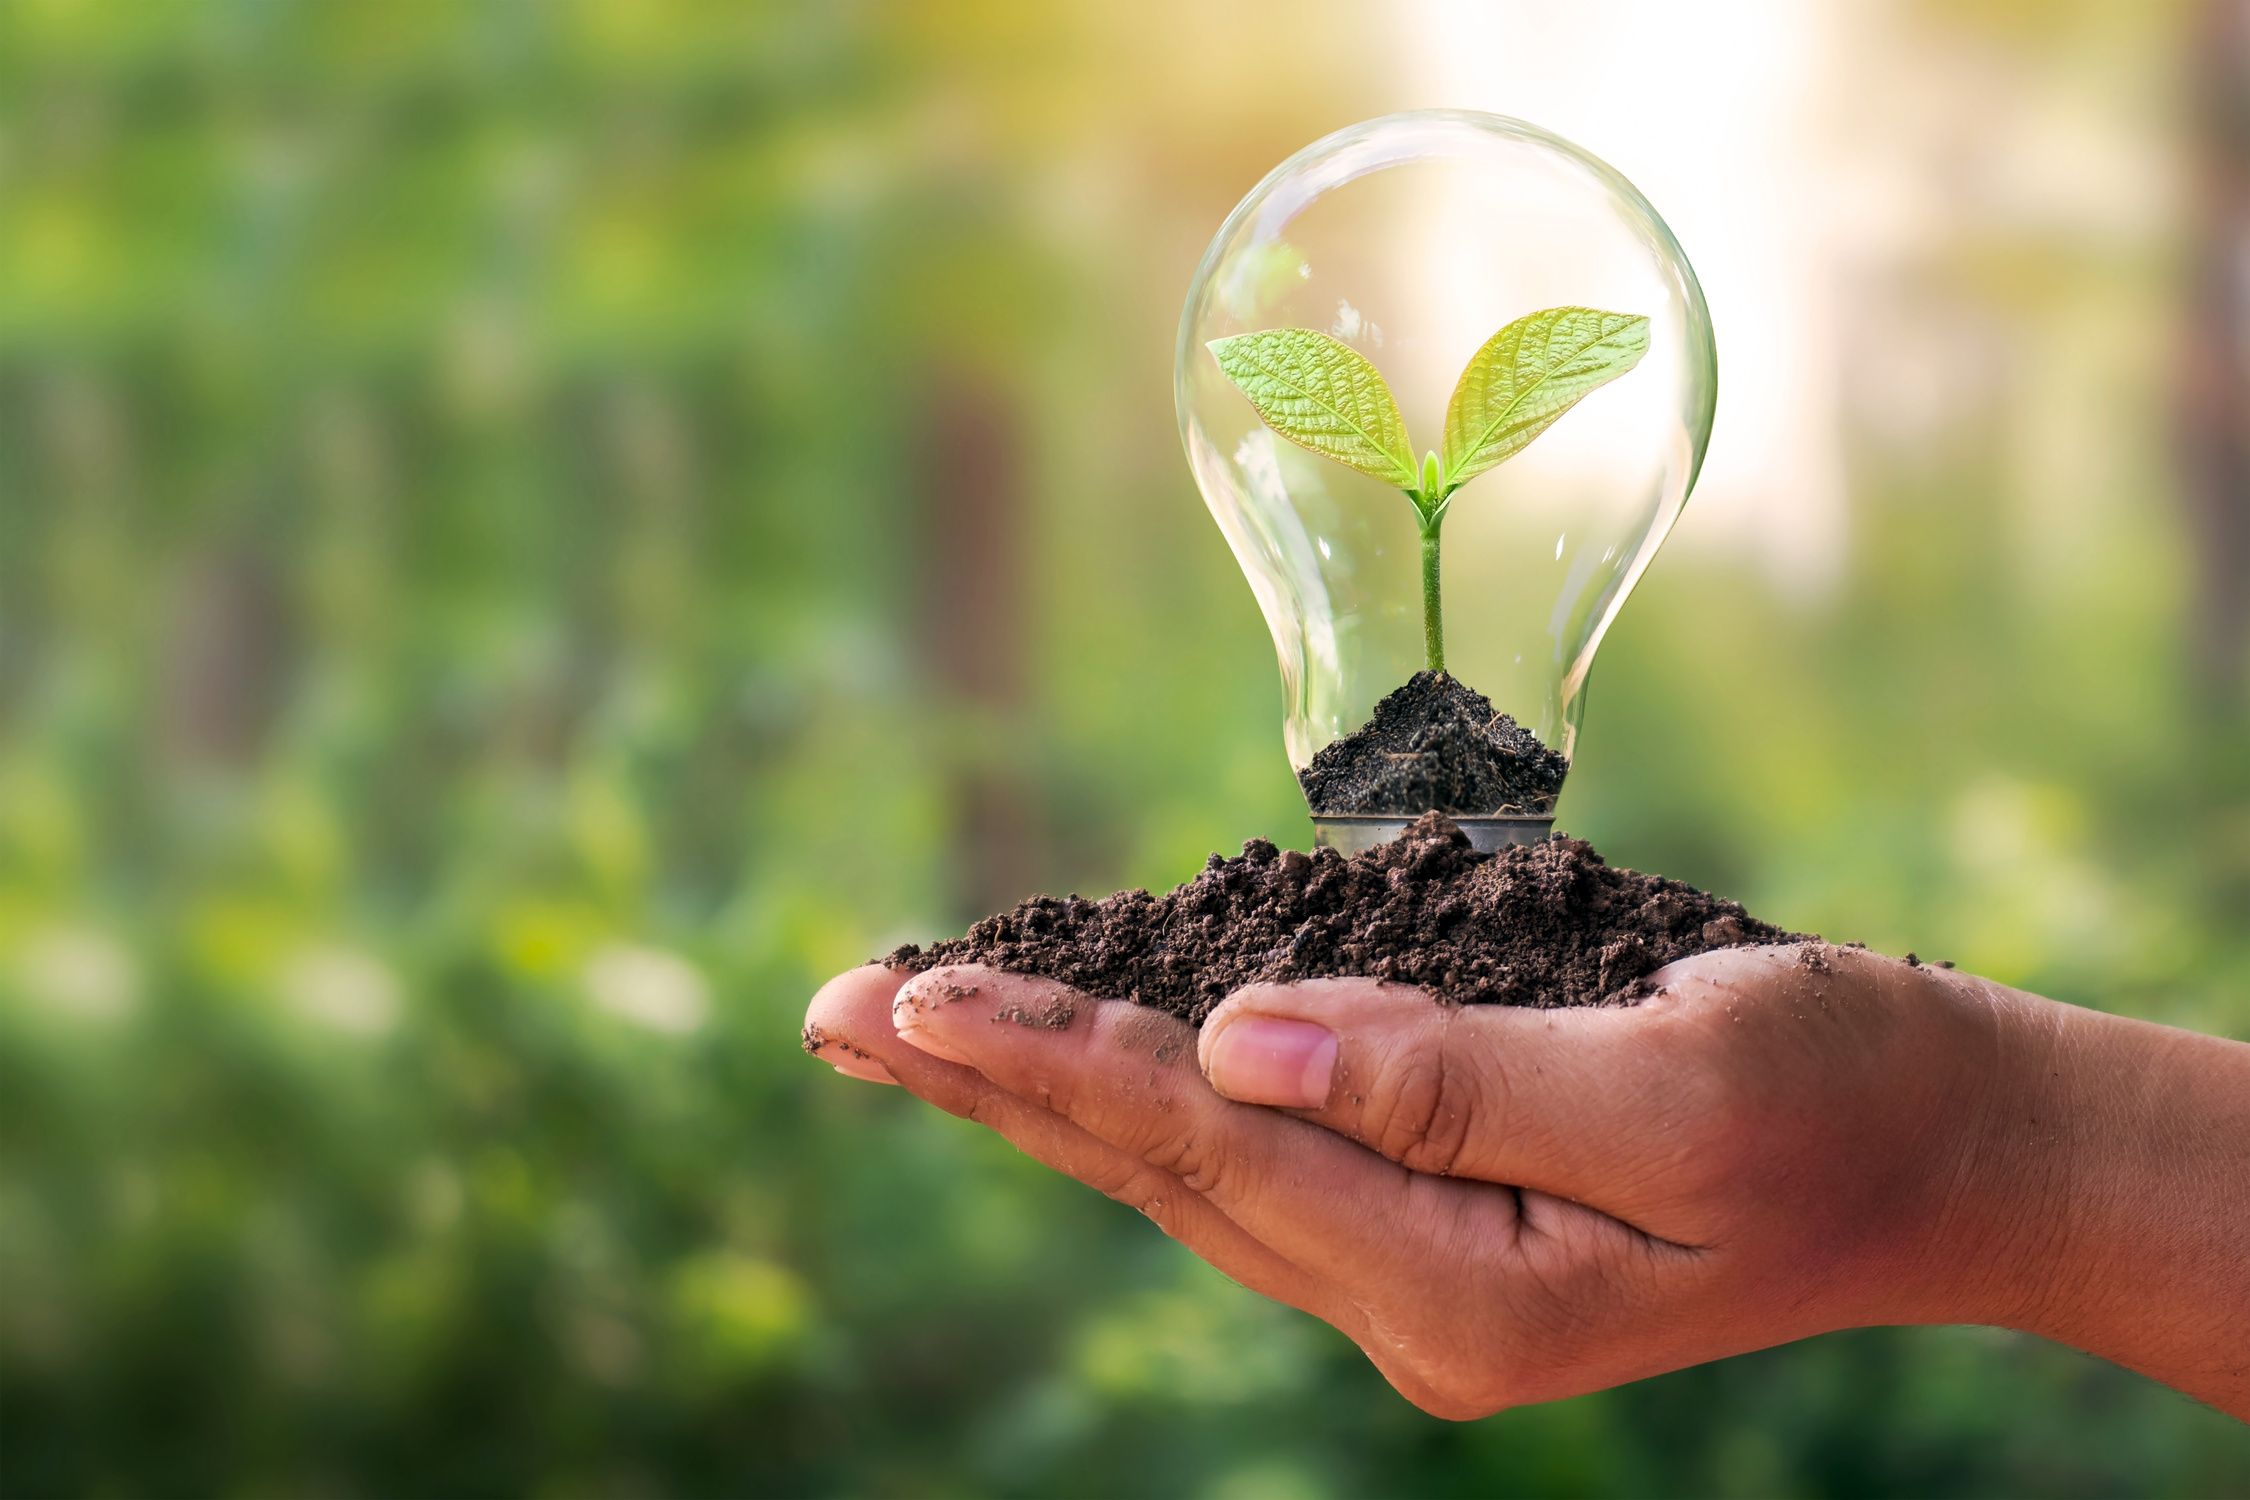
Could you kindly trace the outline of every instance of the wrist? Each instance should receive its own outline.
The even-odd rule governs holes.
[[[1960,1280],[1971,1301],[1951,1318],[2011,1327],[2074,1346],[2144,1373],[2241,1416],[2250,1408],[2250,1148],[2250,1046],[2087,1010],[1970,979],[1992,1010],[1999,1065],[1979,1119],[1944,1253],[1953,1265],[1982,1264],[1987,1274]]]

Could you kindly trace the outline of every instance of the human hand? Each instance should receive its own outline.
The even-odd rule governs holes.
[[[1707,953],[1654,975],[1657,992],[1635,1007],[1546,1011],[1438,1005],[1421,991],[1355,979],[1249,988],[1215,1011],[1200,1035],[1168,1016],[988,969],[856,970],[823,989],[808,1018],[808,1045],[997,1129],[1031,1155],[1137,1207],[1235,1279],[1328,1320],[1354,1339],[1411,1401],[1454,1418],[1572,1394],[1831,1329],[1877,1323],[1991,1321],[2077,1341],[2240,1413],[2250,1409],[2250,1210],[2250,1158],[2213,1129],[2250,1141],[2250,1048],[2068,1008],[1965,976],[1818,944]],[[2125,1115],[2157,1079],[2190,1108],[2175,1128]],[[2114,1148],[2137,1134],[2160,1152],[2133,1163]]]

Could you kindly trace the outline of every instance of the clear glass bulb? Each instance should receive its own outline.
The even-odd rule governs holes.
[[[1502,325],[1541,309],[1576,305],[1648,317],[1648,349],[1634,369],[1589,394],[1528,446],[1451,495],[1441,534],[1446,667],[1566,758],[1574,755],[1591,663],[1606,630],[1677,518],[1704,458],[1716,393],[1715,348],[1697,277],[1665,223],[1626,178],[1583,150],[1521,121],[1476,112],[1434,111],[1387,116],[1330,135],[1281,164],[1238,205],[1218,232],[1189,289],[1176,352],[1176,398],[1184,445],[1205,499],[1246,574],[1272,632],[1286,693],[1286,751],[1298,771],[1425,664],[1421,554],[1414,508],[1398,488],[1282,439],[1222,371],[1209,342],[1261,330],[1301,327],[1334,336],[1366,356],[1395,394],[1416,455],[1439,446],[1449,397],[1466,363]]]

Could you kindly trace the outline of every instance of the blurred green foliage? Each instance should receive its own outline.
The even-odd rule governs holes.
[[[1171,882],[1253,833],[1304,840],[1262,625],[1175,452],[1166,378],[1177,297],[1211,228],[1263,168],[1327,128],[1413,101],[1365,11],[1172,7],[6,0],[0,18],[0,1476],[7,1492],[1192,1494],[2217,1493],[2250,1490],[2250,1447],[2233,1424],[2119,1371],[2027,1338],[1973,1329],[1849,1333],[1462,1427],[1416,1414],[1333,1333],[1209,1274],[1133,1214],[1032,1166],[980,1130],[807,1064],[795,1045],[802,1002],[825,974],[974,915],[977,788],[1010,790],[1015,878],[1090,889]],[[1607,647],[1564,817],[1620,861],[1716,885],[1777,921],[1936,955],[2072,1000],[2250,1036],[2250,744],[2186,685],[2183,542],[2166,504],[2158,349],[2172,289],[2164,265],[2095,263],[2034,243],[1940,267],[2043,375],[2013,431],[2099,404],[2112,456],[2059,554],[2012,521],[2022,490],[2000,438],[1856,459],[1854,541],[1840,585],[1808,605],[1706,556],[1667,557]],[[969,391],[1017,453],[1024,547],[1009,571],[953,577],[931,464]],[[1023,598],[1017,676],[986,688],[928,646],[996,584]]]

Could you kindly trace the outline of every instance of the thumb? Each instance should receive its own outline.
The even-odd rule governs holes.
[[[1695,1067],[1683,1067],[1672,1007],[1661,995],[1633,1007],[1547,1009],[1442,1003],[1421,989],[1348,978],[1245,987],[1212,1012],[1199,1036],[1199,1061],[1214,1090],[1238,1102],[1278,1106],[1347,1136],[1412,1170],[1533,1188],[1630,1217],[1635,1184],[1658,1182],[1698,1132],[1670,1128],[1697,1116],[1708,1104]]]

